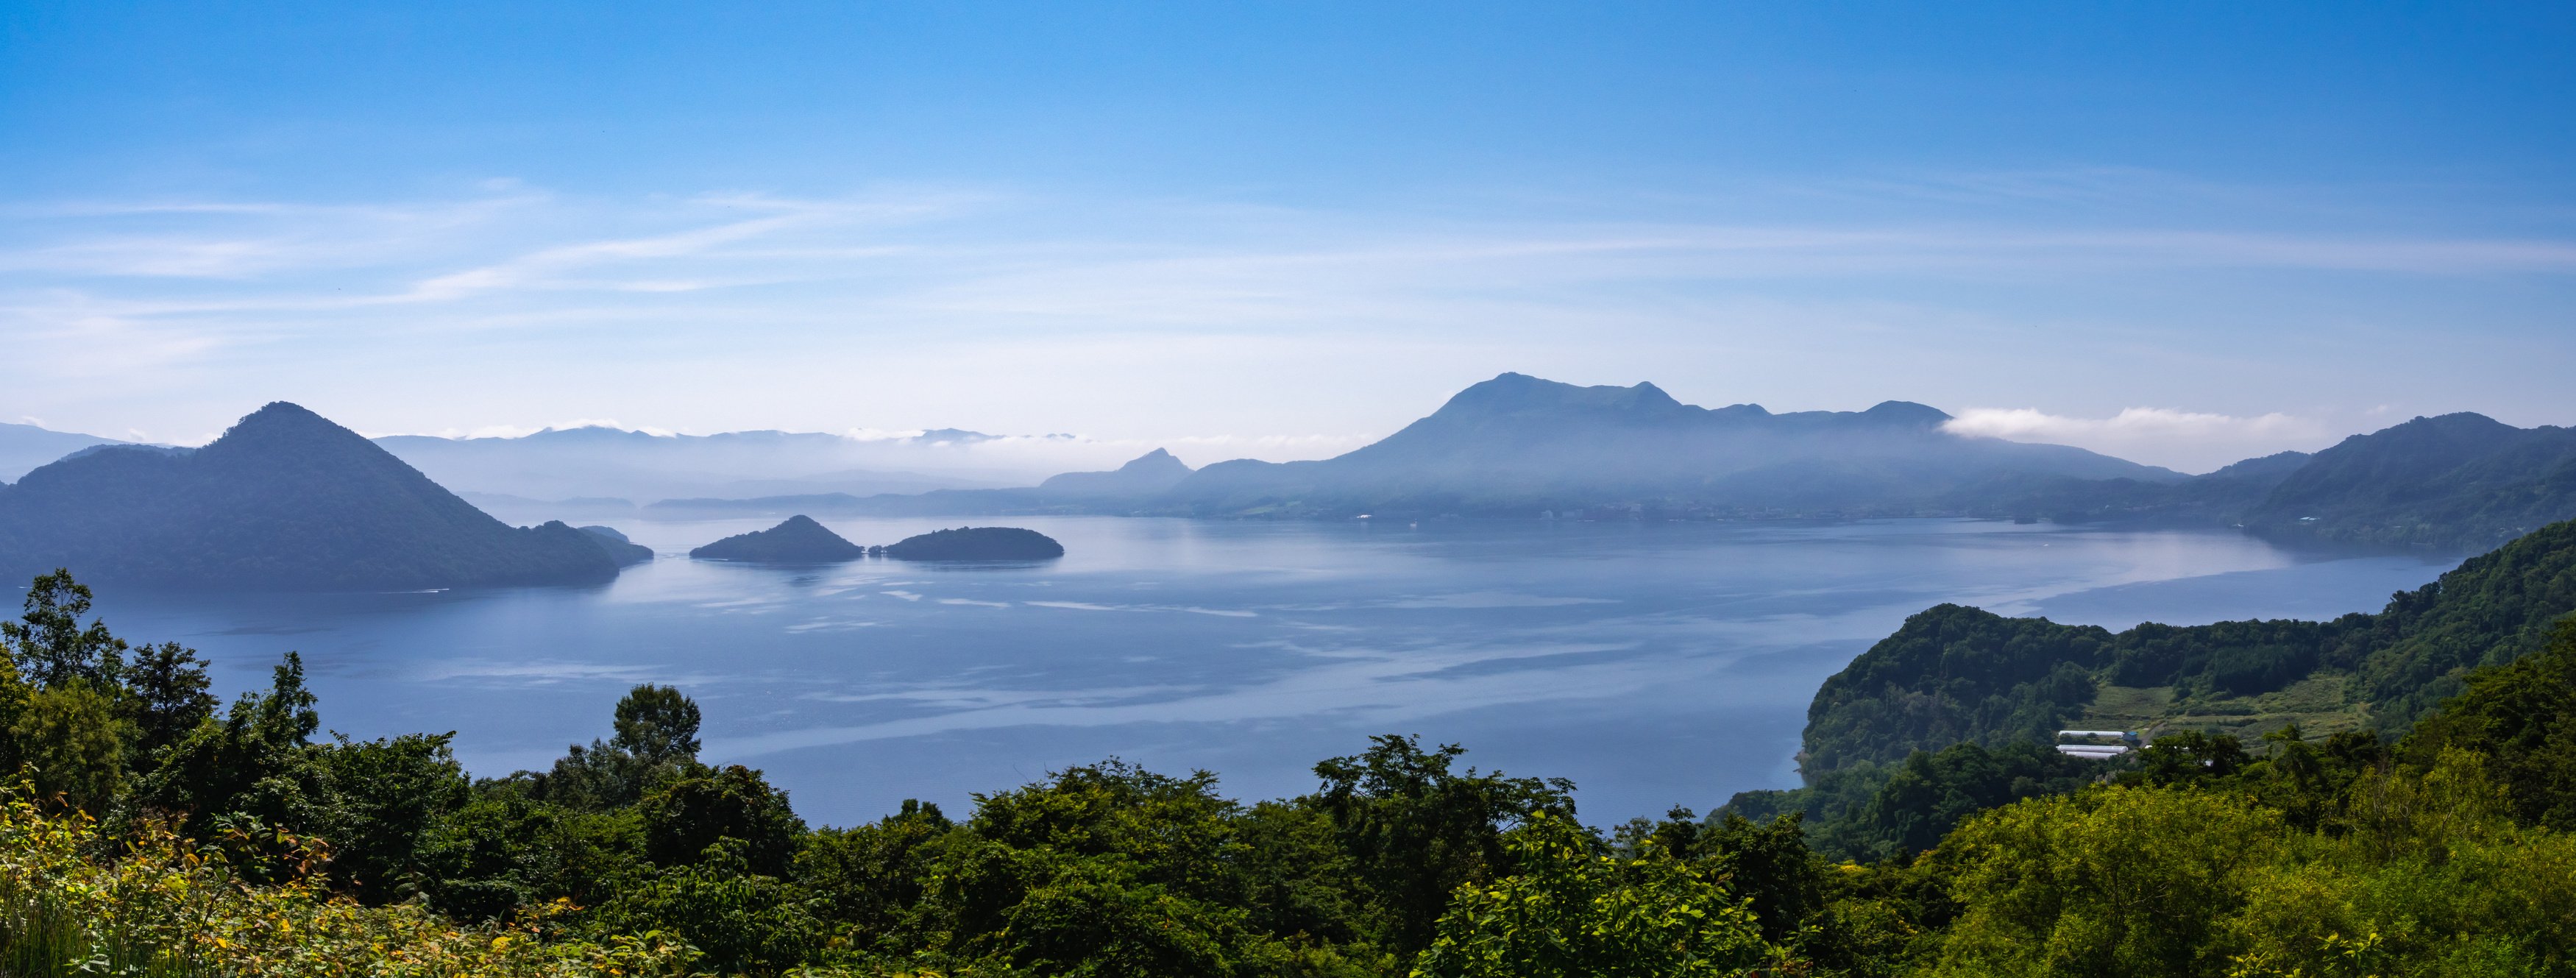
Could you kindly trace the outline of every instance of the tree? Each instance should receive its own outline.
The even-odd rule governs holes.
[[[905,916],[921,898],[940,842],[956,828],[937,806],[907,798],[898,812],[872,824],[843,829],[823,829],[810,835],[796,858],[793,875],[823,900],[821,912],[832,919],[853,925],[864,942],[884,944],[899,928]]]
[[[633,804],[663,781],[693,771],[700,744],[696,736],[701,719],[699,706],[674,688],[647,684],[634,687],[615,707],[612,738],[606,741],[595,740],[586,747],[576,744],[543,775],[534,776],[531,788],[536,798],[582,811],[608,811]]]
[[[1173,894],[1166,887],[1137,880],[1130,862],[1114,857],[1076,859],[1031,890],[1008,910],[996,943],[1011,963],[1034,973],[1096,976],[1100,978],[1164,978],[1171,975],[1222,978],[1235,972],[1240,913]]]
[[[803,890],[745,862],[743,840],[727,837],[709,846],[693,864],[666,866],[619,886],[613,896],[595,912],[592,923],[611,933],[635,933],[658,930],[678,935],[706,955],[698,963],[705,973],[732,975],[775,975],[814,958],[824,945],[825,926],[810,912],[815,902]]]
[[[634,687],[615,707],[614,734],[609,745],[649,765],[678,761],[694,761],[701,747],[697,735],[702,720],[699,705],[673,687],[645,684]]]
[[[1800,814],[1776,817],[1759,824],[1733,814],[1709,826],[1696,841],[1696,848],[1669,850],[1682,857],[1696,854],[1736,893],[1744,895],[1759,924],[1765,941],[1788,943],[1810,916],[1824,909],[1821,874],[1817,859],[1806,844]],[[1686,808],[1675,814],[1688,817]]]
[[[334,873],[366,903],[379,904],[407,898],[423,891],[434,868],[428,861],[433,831],[443,819],[465,805],[469,782],[448,748],[453,733],[437,735],[412,734],[370,741],[354,741],[339,735],[335,743],[317,752],[330,800],[322,819],[321,834],[332,843]]]
[[[2267,863],[2281,846],[2279,816],[2227,795],[2188,789],[2114,786],[2067,796],[2033,799],[1984,813],[1951,833],[1934,856],[1961,866],[1950,890],[1963,907],[1945,945],[1937,974],[1966,976],[2083,974],[2181,978],[2225,973],[2226,950],[2218,939],[2231,917],[2247,905],[2246,869]]]
[[[79,619],[91,610],[93,594],[89,588],[74,581],[68,570],[60,569],[53,573],[35,578],[23,605],[21,621],[0,623],[0,644],[6,645],[23,678],[40,686],[54,686],[78,677],[102,688],[117,683],[127,645],[110,634],[103,622],[92,620],[84,629]]]
[[[1052,773],[1047,781],[979,798],[970,826],[979,836],[1019,849],[1046,847],[1080,855],[1120,855],[1134,861],[1141,879],[1198,898],[1238,902],[1243,884],[1235,869],[1242,846],[1234,837],[1233,820],[1242,806],[1217,794],[1215,775],[1200,770],[1185,778],[1159,774],[1113,758],[1098,764],[1074,766]]]
[[[1454,744],[1423,752],[1414,736],[1378,735],[1366,753],[1321,761],[1314,770],[1325,782],[1315,801],[1332,819],[1336,833],[1371,898],[1383,945],[1402,956],[1427,948],[1453,891],[1462,885],[1487,883],[1507,868],[1503,831],[1541,812],[1573,817],[1572,782],[1563,779],[1511,778],[1500,772],[1452,771],[1453,762],[1466,751]]]
[[[2488,770],[2504,785],[2514,813],[2522,821],[2562,830],[2576,829],[2576,618],[2560,623],[2546,649],[2503,666],[2479,671],[2468,677],[2466,691],[2445,703],[2407,739],[2402,749],[2419,764],[2427,765],[2446,748],[2470,751],[2489,757]]]
[[[757,770],[735,765],[675,779],[637,803],[647,858],[665,867],[695,863],[709,847],[726,838],[742,842],[739,857],[751,872],[774,877],[785,876],[806,827],[789,806],[786,793],[768,785]]]
[[[314,807],[328,802],[321,772],[313,766],[311,737],[320,726],[314,696],[304,687],[301,657],[291,651],[273,671],[271,689],[265,693],[246,693],[231,706],[221,721],[203,724],[166,750],[156,768],[145,780],[142,792],[147,807],[182,817],[193,832],[208,829],[216,815],[249,815],[277,825],[308,825],[314,820]]]
[[[1650,840],[1633,856],[1610,856],[1598,838],[1569,818],[1540,812],[1512,834],[1507,845],[1518,871],[1487,885],[1462,886],[1437,924],[1437,939],[1416,963],[1414,975],[1429,978],[1734,978],[1781,956],[1763,937],[1750,905]]]
[[[174,643],[143,647],[123,671],[128,695],[120,699],[123,714],[139,731],[134,752],[145,757],[178,741],[211,717],[220,703],[209,691],[210,683],[205,663],[194,650]]]
[[[102,815],[115,794],[123,774],[123,726],[115,719],[109,700],[76,677],[60,685],[33,692],[9,731],[31,773],[39,796],[59,798],[66,807]]]

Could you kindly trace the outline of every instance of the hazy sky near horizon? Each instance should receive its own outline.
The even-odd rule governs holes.
[[[1185,460],[1325,455],[1395,430],[1467,384],[1509,369],[1577,383],[1655,382],[1686,402],[1801,411],[1920,400],[1985,433],[2081,445],[2192,471],[2433,413],[2473,409],[2515,424],[2576,424],[2576,9],[2563,4],[650,4],[231,5],[12,3],[0,22],[0,419],[147,440],[197,442],[266,400],[291,399],[368,433],[514,432],[590,419],[674,431],[962,428],[1190,444]]]

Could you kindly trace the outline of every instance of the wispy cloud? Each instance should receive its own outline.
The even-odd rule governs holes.
[[[1954,433],[2018,441],[2069,444],[2136,459],[2171,460],[2185,455],[2202,464],[2181,463],[2187,467],[2204,468],[2212,460],[2227,460],[2291,449],[2314,449],[2327,430],[2317,420],[2276,412],[2249,417],[2155,407],[2128,407],[2107,418],[2070,417],[2028,408],[1972,408],[1961,411],[1943,427]]]
[[[1032,417],[1071,403],[1168,407],[1138,378],[1169,378],[1163,398],[1233,396],[1245,380],[1324,371],[1366,388],[1385,378],[1449,386],[1462,343],[1496,349],[1495,368],[1536,369],[1570,358],[1645,380],[1681,357],[1761,359],[1833,336],[1853,348],[1836,359],[1911,356],[1888,336],[1942,333],[1961,362],[2031,321],[2012,303],[2079,282],[2158,283],[2328,275],[2382,289],[2451,290],[2505,276],[2576,275],[2576,241],[2545,236],[2317,229],[2325,223],[2144,219],[2158,199],[2196,195],[2204,214],[2221,190],[2161,186],[2151,175],[2109,171],[1805,186],[1802,193],[1847,204],[1796,220],[1691,201],[1652,219],[1586,217],[1540,220],[1509,209],[1365,212],[1166,201],[1089,202],[978,187],[882,188],[822,199],[736,192],[606,201],[505,182],[448,200],[322,205],[283,201],[24,202],[0,206],[0,327],[18,361],[0,373],[31,411],[96,397],[108,381],[164,392],[253,384],[272,397],[280,381],[340,376],[371,390],[508,372],[530,398],[536,362],[583,362],[599,369],[551,373],[560,396],[509,417],[419,417],[412,430],[515,431],[551,416],[640,409],[620,392],[768,373],[777,392],[856,379],[880,400],[933,397],[965,380],[930,375],[976,363],[980,385],[1022,390]],[[1208,425],[1103,438],[1101,445],[1172,448],[1208,458],[1329,456],[1412,414],[1378,411],[1247,429]],[[2007,437],[2183,437],[2187,423],[2141,417],[2082,426],[2026,420]],[[843,431],[879,417],[834,417],[835,401],[818,390],[803,415],[751,424]],[[2256,420],[2221,429],[2290,438],[2290,429]],[[1020,431],[1082,430],[1038,419]],[[685,417],[640,419],[687,430]]]

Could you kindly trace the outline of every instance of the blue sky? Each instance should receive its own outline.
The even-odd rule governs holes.
[[[1508,369],[1590,384],[1652,380],[1688,402],[1844,409],[1908,398],[1960,413],[1976,431],[2074,443],[2193,470],[2443,411],[2478,410],[2517,424],[2576,423],[2576,111],[2576,16],[2564,5],[2153,4],[762,4],[14,4],[0,9],[0,357],[0,419],[155,440],[196,441],[267,399],[294,399],[366,432],[501,432],[594,418],[670,430],[967,428],[1192,444],[1192,461],[1324,454],[1391,431],[1465,384]]]

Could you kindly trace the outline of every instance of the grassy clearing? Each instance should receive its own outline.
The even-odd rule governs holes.
[[[2073,725],[2088,729],[2117,729],[2156,732],[2193,730],[2234,735],[2247,743],[2294,723],[2310,738],[2363,727],[2368,720],[2367,708],[2354,700],[2351,675],[2321,671],[2278,691],[2247,697],[2183,694],[2174,687],[2101,686],[2092,707]]]

